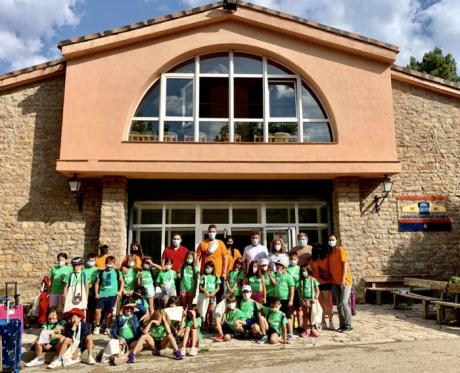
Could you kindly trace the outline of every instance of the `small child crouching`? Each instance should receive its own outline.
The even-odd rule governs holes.
[[[284,312],[281,311],[282,304],[279,298],[273,298],[270,307],[264,307],[262,308],[268,327],[267,332],[267,336],[270,344],[276,344],[280,342],[280,338],[282,338],[282,343],[289,344],[288,337],[287,328],[288,320]]]
[[[235,295],[229,295],[226,299],[226,310],[223,316],[216,318],[216,328],[218,335],[214,339],[216,342],[229,341],[234,337],[240,336],[245,333],[245,328],[246,323],[244,315],[240,309],[236,308],[237,302]]]

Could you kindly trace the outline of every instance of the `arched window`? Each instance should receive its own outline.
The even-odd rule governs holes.
[[[162,75],[146,93],[134,115],[128,141],[205,142],[332,142],[332,134],[328,117],[314,93],[299,76],[278,63],[265,57],[241,52],[230,51],[201,55],[183,62]]]

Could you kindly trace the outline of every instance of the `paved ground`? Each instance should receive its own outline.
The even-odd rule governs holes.
[[[393,311],[390,306],[361,305],[353,321],[354,331],[346,334],[325,330],[319,338],[295,339],[291,345],[260,346],[251,341],[236,340],[226,343],[218,343],[206,338],[202,349],[197,357],[187,357],[181,361],[172,361],[170,350],[166,350],[163,357],[152,357],[149,352],[142,353],[136,364],[116,367],[108,367],[98,364],[92,367],[82,364],[66,369],[71,371],[86,372],[150,371],[160,370],[193,372],[206,370],[219,372],[236,371],[266,372],[268,367],[280,371],[299,372],[314,369],[318,372],[330,372],[335,370],[345,372],[437,372],[460,372],[460,327],[439,326],[432,320],[423,320],[419,309],[404,311]],[[97,348],[103,348],[108,337],[99,336],[96,341]],[[30,345],[35,336],[29,333],[24,336],[24,347]],[[25,368],[28,373],[43,371],[43,368]],[[28,361],[31,357],[29,352],[23,358]]]

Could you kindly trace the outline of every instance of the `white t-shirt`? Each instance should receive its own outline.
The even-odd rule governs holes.
[[[259,261],[264,258],[268,258],[268,251],[266,247],[260,244],[256,246],[250,245],[249,245],[244,248],[244,252],[243,257],[247,268],[249,266],[251,262],[255,260]]]

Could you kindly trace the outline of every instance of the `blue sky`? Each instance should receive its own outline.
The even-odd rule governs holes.
[[[60,53],[56,46],[60,40],[113,28],[211,2],[204,0],[0,0],[0,73],[28,66],[59,57]],[[412,55],[418,58],[435,46],[441,47],[445,53],[450,52],[460,63],[460,0],[270,0],[253,0],[252,2],[289,13],[311,19],[332,26],[375,38],[399,46],[401,51],[398,58],[397,63],[405,65]]]

